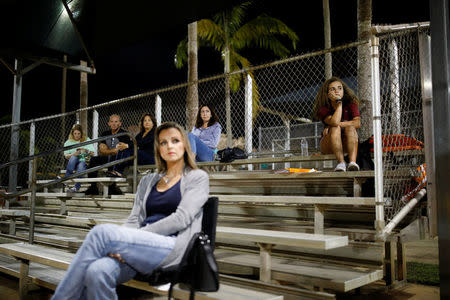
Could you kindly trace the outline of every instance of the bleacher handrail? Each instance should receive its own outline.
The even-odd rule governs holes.
[[[133,175],[133,191],[135,191],[136,187],[137,174],[136,170],[137,164],[137,145],[136,140],[132,133],[128,132],[123,132],[118,134],[110,135],[106,136],[84,142],[82,142],[72,145],[55,149],[52,151],[48,151],[32,155],[22,158],[5,163],[0,166],[0,170],[4,168],[47,156],[52,155],[56,153],[61,152],[82,146],[99,142],[109,139],[127,135],[130,137],[133,142],[133,150],[134,152],[132,156],[111,162],[92,168],[86,169],[85,171],[79,172],[69,176],[61,178],[56,179],[49,182],[40,184],[38,188],[43,188],[66,181],[89,173],[127,161],[132,159],[136,160]],[[16,197],[31,191],[31,187],[20,191],[12,192],[4,192],[0,191],[0,196],[8,199]]]
[[[9,199],[31,192],[30,207],[30,220],[29,243],[33,243],[34,235],[34,219],[35,211],[36,193],[38,189],[54,185],[93,172],[97,171],[103,168],[119,164],[129,160],[133,159],[133,193],[136,193],[137,181],[137,143],[135,138],[131,132],[123,132],[116,134],[102,137],[65,147],[61,147],[54,150],[33,155],[19,159],[0,165],[0,169],[6,168],[6,167],[29,161],[32,161],[32,173],[30,187],[19,191],[9,192],[4,192],[0,191],[0,197],[6,199],[6,208],[9,208]],[[82,146],[99,142],[112,138],[124,136],[129,136],[133,142],[133,155],[128,157],[117,160],[95,167],[61,178],[37,185],[36,173],[37,159]]]

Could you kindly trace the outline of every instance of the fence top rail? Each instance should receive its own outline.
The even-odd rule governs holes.
[[[403,24],[385,25],[372,25],[372,33],[375,34],[380,34],[392,32],[397,31],[401,31],[413,29],[427,28],[431,26],[429,21],[425,22],[407,23]]]
[[[2,125],[0,125],[0,129],[16,126],[28,124],[35,122],[73,115],[84,111],[88,111],[111,105],[144,97],[146,97],[181,88],[186,87],[193,83],[202,83],[214,80],[244,73],[282,64],[307,58],[321,55],[328,53],[336,52],[344,49],[356,47],[370,42],[367,40],[365,41],[359,41],[346,44],[327,49],[311,52],[264,64],[247,68],[224,74],[220,74],[201,79],[191,82],[187,82],[139,94],[117,99],[77,110],[70,112],[62,113],[44,117],[13,123]]]

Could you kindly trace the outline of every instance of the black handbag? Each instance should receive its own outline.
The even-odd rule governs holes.
[[[216,262],[210,242],[209,238],[206,234],[199,232],[194,235],[191,240],[179,266],[178,278],[174,279],[177,283],[181,283],[188,286],[191,291],[216,292],[219,288],[219,279],[217,262]]]
[[[220,161],[221,162],[225,163],[234,161],[236,159],[245,159],[248,157],[246,153],[241,149],[237,147],[233,147],[235,148],[226,148],[217,152],[217,157]]]

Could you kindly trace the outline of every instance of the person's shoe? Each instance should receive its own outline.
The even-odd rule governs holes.
[[[345,172],[346,170],[346,166],[345,162],[340,162],[342,163],[338,163],[334,170],[336,172]]]
[[[115,187],[114,186],[110,187],[110,189],[109,194],[112,195],[123,195],[123,193],[116,185]]]
[[[359,165],[355,162],[351,162],[348,164],[347,171],[358,171],[360,170]]]
[[[94,186],[90,186],[85,192],[85,195],[99,195],[99,193],[98,188]]]
[[[68,188],[67,193],[74,193],[78,192],[78,189],[75,187],[73,187],[69,189]]]

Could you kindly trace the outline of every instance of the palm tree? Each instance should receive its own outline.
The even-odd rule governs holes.
[[[294,50],[299,39],[295,32],[289,28],[286,24],[279,20],[263,14],[248,22],[243,24],[247,9],[253,3],[249,2],[244,2],[228,10],[218,13],[212,19],[203,19],[197,22],[198,38],[198,42],[199,46],[212,46],[219,52],[224,63],[224,71],[226,74],[243,69],[248,69],[251,65],[250,61],[238,53],[245,48],[254,47],[264,48],[272,51],[274,55],[281,58],[285,57],[291,52],[276,36],[286,36],[292,43],[292,47]],[[226,78],[225,86],[226,90],[226,100],[228,106],[229,100],[229,94],[230,90],[234,92],[239,90],[241,82],[245,76],[244,72]],[[187,60],[187,39],[185,39],[178,44],[175,60],[175,64],[177,68],[181,68]],[[257,88],[252,71],[246,71],[253,78],[253,119],[256,117],[259,105],[259,100]],[[230,129],[227,123],[227,132]]]

